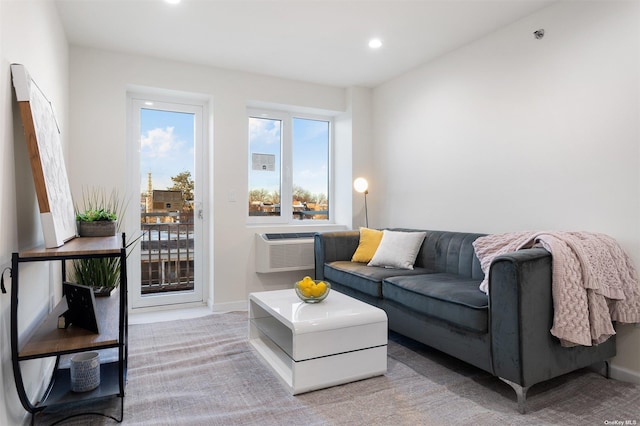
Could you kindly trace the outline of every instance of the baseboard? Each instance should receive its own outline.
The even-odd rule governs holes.
[[[613,365],[610,365],[610,377],[613,379],[632,383],[636,384],[640,384],[640,373],[636,371],[631,370],[621,367]]]
[[[212,311],[218,313],[236,311],[248,311],[248,301],[242,301],[219,303],[213,303],[209,299],[208,305]]]
[[[142,313],[156,312],[161,311],[169,311],[173,310],[194,308],[201,307],[205,306],[204,302],[189,302],[174,304],[152,306],[138,307],[129,309],[129,316]]]

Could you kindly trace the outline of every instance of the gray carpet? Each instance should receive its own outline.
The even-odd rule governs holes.
[[[124,425],[450,425],[601,425],[619,421],[626,425],[640,424],[640,386],[607,379],[593,372],[582,370],[533,387],[529,392],[527,415],[516,412],[515,394],[507,385],[486,373],[412,341],[392,334],[388,345],[388,371],[386,375],[292,397],[247,342],[247,312],[234,312],[187,320],[130,326],[128,385],[126,389]],[[62,423],[71,425],[116,424],[111,419],[83,416]],[[38,424],[50,424],[60,413],[37,416]],[[112,400],[106,410],[116,411],[116,401]],[[65,410],[62,414],[70,414],[74,411]]]

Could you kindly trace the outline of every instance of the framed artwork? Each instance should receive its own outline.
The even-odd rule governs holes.
[[[45,246],[49,248],[59,247],[76,235],[75,213],[62,150],[59,129],[52,106],[44,94],[37,85],[30,77],[25,67],[20,64],[11,64],[12,77],[24,130],[35,186],[44,236]]]

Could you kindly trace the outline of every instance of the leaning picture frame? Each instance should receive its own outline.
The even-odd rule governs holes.
[[[67,303],[68,309],[65,315],[67,325],[71,325],[76,327],[80,327],[98,334],[100,333],[96,314],[95,298],[92,287],[68,282],[63,282],[63,293]]]
[[[63,155],[59,129],[52,105],[39,87],[31,78],[23,64],[11,64],[11,70],[13,83],[24,129],[24,133],[33,176],[46,248],[53,248],[62,246],[66,242],[76,236],[75,214],[72,197]]]

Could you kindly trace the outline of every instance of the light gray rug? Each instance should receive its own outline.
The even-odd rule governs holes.
[[[187,320],[130,326],[128,384],[126,389],[124,425],[449,425],[601,425],[619,421],[640,424],[640,386],[607,379],[593,372],[582,370],[533,387],[528,394],[528,414],[517,413],[515,395],[506,384],[484,372],[409,340],[392,334],[388,348],[388,371],[386,375],[292,397],[247,341],[247,312],[234,312]],[[105,418],[82,416],[62,424],[100,425],[116,423]],[[38,424],[52,423],[56,418],[55,414],[37,416]],[[114,414],[116,404],[106,408]]]

